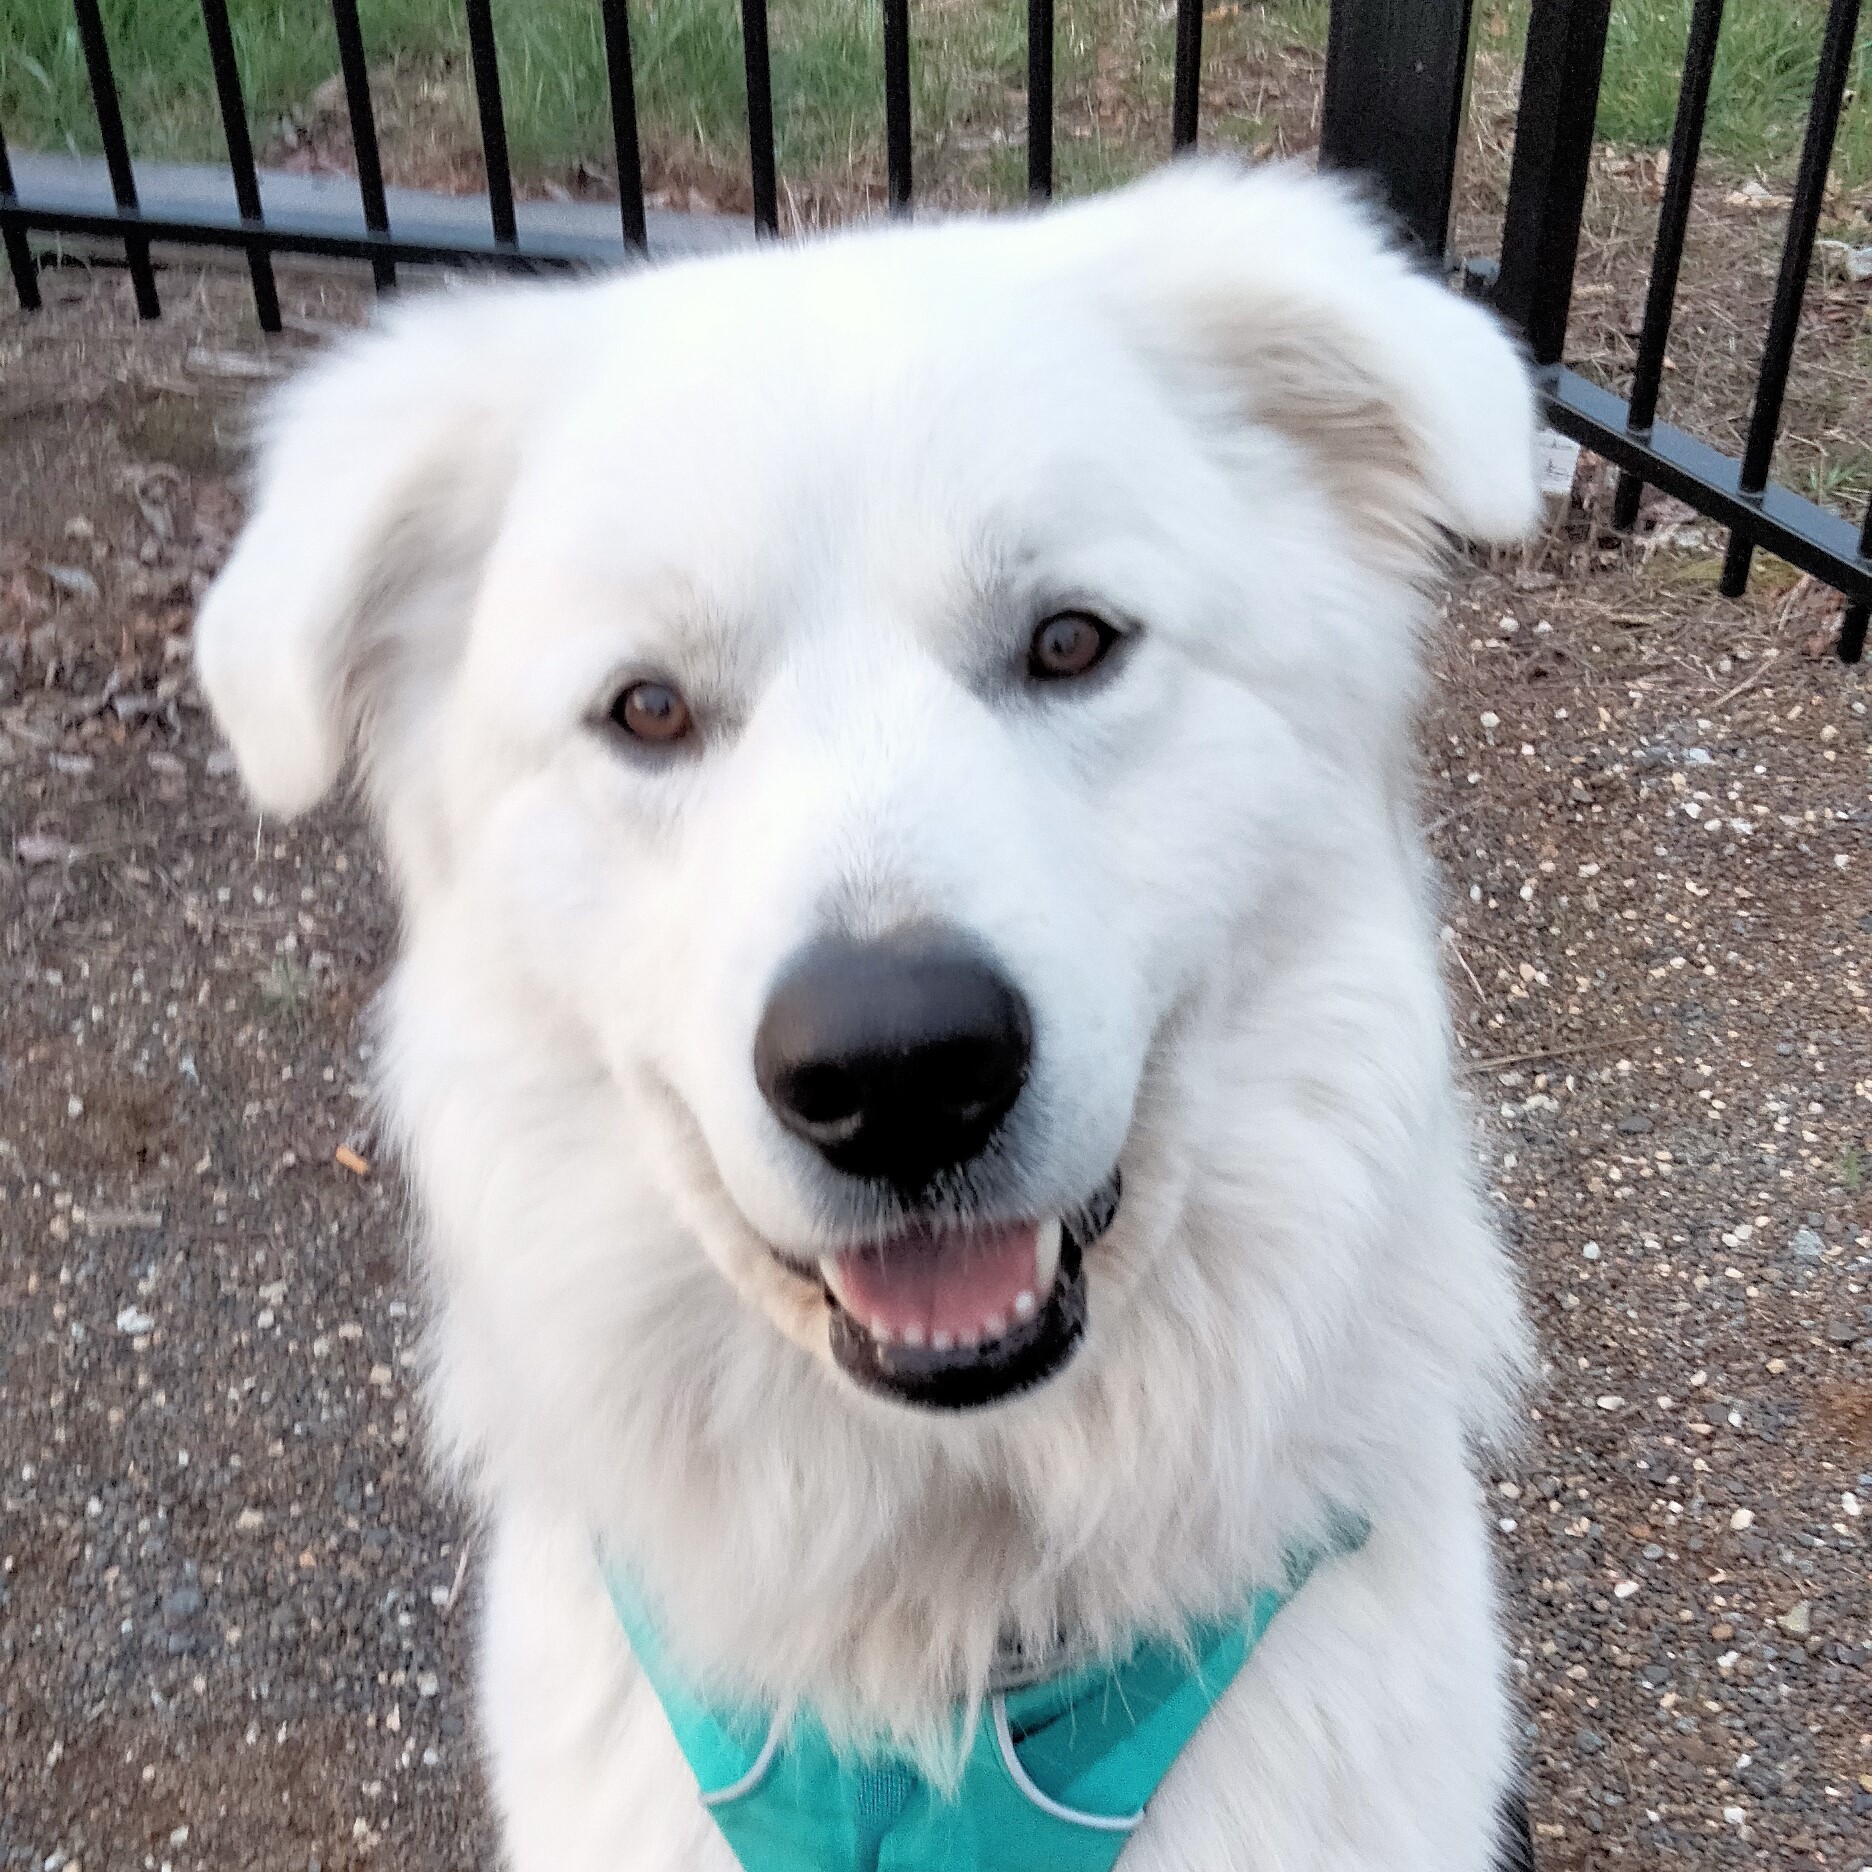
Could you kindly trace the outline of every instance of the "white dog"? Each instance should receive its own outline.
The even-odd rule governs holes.
[[[1474,1447],[1501,1426],[1523,1349],[1514,1285],[1473,1190],[1414,815],[1412,729],[1427,588],[1445,534],[1509,540],[1534,519],[1532,390],[1494,322],[1396,255],[1345,190],[1307,175],[1197,163],[1063,212],[861,232],[579,284],[481,289],[415,303],[293,384],[272,408],[249,529],[199,619],[199,670],[257,802],[288,814],[326,794],[354,748],[404,902],[403,952],[385,1001],[385,1097],[426,1222],[436,1426],[491,1518],[481,1714],[510,1860],[520,1872],[1111,1864],[1127,1872],[1485,1872],[1516,1775]],[[1022,1702],[1073,1685],[1055,1760]],[[760,1843],[808,1820],[828,1830],[789,1852]],[[1074,1761],[1100,1722],[1114,1761]]]

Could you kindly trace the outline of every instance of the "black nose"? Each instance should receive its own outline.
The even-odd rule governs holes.
[[[886,1181],[906,1193],[919,1193],[941,1172],[967,1162],[981,1150],[1020,1092],[1028,1071],[1032,1039],[1029,1012],[1020,993],[975,950],[953,933],[924,930],[867,942],[827,938],[811,946],[789,967],[772,994],[754,1042],[756,1083],[780,1121],[846,1174]]]

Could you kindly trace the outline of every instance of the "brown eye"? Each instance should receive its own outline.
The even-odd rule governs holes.
[[[1030,644],[1028,664],[1030,676],[1040,680],[1069,680],[1086,674],[1102,661],[1119,634],[1101,621],[1083,613],[1063,613],[1043,621],[1035,631]]]
[[[689,733],[692,723],[688,706],[679,693],[668,684],[652,680],[633,683],[616,698],[610,711],[611,719],[633,738],[652,744],[668,744],[681,740]]]

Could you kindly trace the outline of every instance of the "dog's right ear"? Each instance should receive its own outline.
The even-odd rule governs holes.
[[[347,343],[278,392],[263,416],[250,516],[236,549],[203,603],[195,628],[196,669],[251,795],[261,808],[289,815],[313,805],[333,784],[355,739],[368,771],[412,758],[435,697],[456,664],[481,571],[506,498],[523,432],[555,398],[576,347],[569,327],[590,289],[524,286],[441,295],[398,310],[380,329]]]

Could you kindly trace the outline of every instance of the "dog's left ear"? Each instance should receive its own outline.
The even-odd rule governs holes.
[[[1259,423],[1287,437],[1355,523],[1391,536],[1420,537],[1428,526],[1485,542],[1521,539],[1538,520],[1534,394],[1520,350],[1492,315],[1450,290],[1397,248],[1372,210],[1344,183],[1287,166],[1248,170],[1225,160],[1179,162],[1157,176],[1058,216],[1054,225],[1136,342],[1223,421]]]

